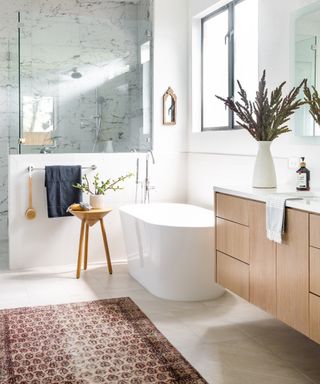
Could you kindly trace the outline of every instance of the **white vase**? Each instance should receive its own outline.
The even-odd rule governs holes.
[[[92,195],[91,193],[90,198],[90,204],[92,208],[97,209],[103,209],[105,206],[105,196],[103,195]]]
[[[253,182],[253,188],[276,188],[277,185],[275,169],[273,159],[270,150],[271,141],[258,141],[259,147],[257,155],[254,169]]]

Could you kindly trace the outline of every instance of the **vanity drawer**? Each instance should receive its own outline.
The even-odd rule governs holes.
[[[219,193],[216,193],[216,216],[225,219],[241,224],[248,226],[249,222],[248,215],[248,200],[240,198]]]
[[[216,246],[217,250],[231,256],[244,262],[249,264],[249,228],[245,226],[222,219],[218,218],[216,222],[217,227],[216,236],[217,234],[216,242]]]
[[[320,248],[320,216],[318,215],[310,214],[310,246],[317,247],[315,248]]]
[[[320,296],[320,249],[310,247],[310,291],[315,294]]]
[[[217,251],[217,280],[218,284],[219,284],[240,296],[246,300],[249,300],[249,265],[231,257]]]
[[[310,294],[309,303],[310,301],[310,338],[315,341],[315,342],[320,343],[320,297],[316,296],[317,295]]]

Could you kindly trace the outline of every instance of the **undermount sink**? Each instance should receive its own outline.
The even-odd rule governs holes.
[[[315,202],[319,201],[320,203],[320,192],[306,191],[302,191],[300,192],[294,193],[294,197],[300,198],[308,202],[315,201]]]
[[[302,198],[307,198],[320,197],[320,192],[308,191],[297,191],[289,194],[291,195]]]
[[[298,191],[296,192],[292,192],[288,193],[288,195],[294,198],[308,199],[316,200],[320,199],[320,191]]]
[[[320,191],[299,191],[295,192],[292,192],[288,193],[288,196],[292,197],[290,198],[295,198],[304,200],[308,202],[315,201],[315,202],[318,201],[320,202]]]
[[[310,201],[320,201],[320,196],[307,196],[302,198],[305,200]]]

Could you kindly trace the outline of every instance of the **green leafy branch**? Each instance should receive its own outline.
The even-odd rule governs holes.
[[[234,101],[231,97],[224,98],[216,95],[217,98],[224,102],[225,106],[232,110],[236,115],[238,119],[236,123],[245,129],[258,141],[272,141],[282,134],[290,131],[287,124],[291,116],[299,107],[305,103],[302,99],[297,99],[301,88],[307,80],[303,80],[299,86],[292,89],[287,96],[283,97],[282,92],[284,86],[286,82],[282,83],[272,91],[269,99],[268,90],[266,87],[266,71],[264,70],[261,78],[256,96],[254,101],[248,100],[247,94],[239,81],[238,81],[240,101]]]
[[[314,86],[312,86],[312,92],[305,82],[304,90],[305,100],[304,98],[305,103],[309,105],[309,111],[316,123],[320,125],[320,99],[318,91],[316,90]]]
[[[129,173],[123,176],[121,176],[116,179],[112,179],[110,178],[105,181],[101,180],[98,172],[93,179],[92,185],[91,187],[87,175],[82,176],[83,181],[82,184],[78,183],[73,185],[73,187],[81,190],[82,192],[87,193],[94,195],[105,195],[108,190],[116,191],[125,189],[118,184],[123,182],[134,175],[133,173]]]

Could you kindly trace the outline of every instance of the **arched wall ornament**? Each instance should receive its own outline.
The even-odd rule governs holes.
[[[171,87],[169,87],[163,96],[163,125],[176,125],[177,115],[177,97]]]

